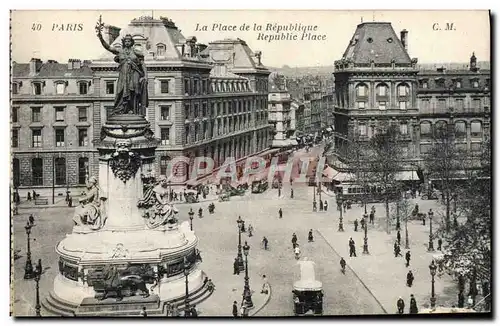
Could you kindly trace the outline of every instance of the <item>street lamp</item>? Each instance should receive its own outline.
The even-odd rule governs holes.
[[[429,252],[433,252],[434,251],[433,242],[432,225],[433,212],[431,208],[428,213],[429,217],[429,222],[430,230],[429,239],[428,250]]]
[[[339,199],[340,207],[340,217],[338,231],[340,232],[344,232],[343,223],[343,199]]]
[[[244,270],[244,263],[242,253],[241,236],[241,232],[243,221],[241,218],[241,216],[239,216],[237,221],[238,227],[238,248],[237,257],[238,267],[240,272]]]
[[[30,238],[31,228],[33,227],[28,221],[26,225],[25,224],[25,229],[27,237],[27,257],[25,266],[25,270],[24,279],[32,279],[36,276],[35,275],[33,267],[31,260]]]
[[[246,306],[249,309],[253,308],[253,304],[251,294],[249,283],[248,268],[248,256],[250,248],[250,247],[245,240],[245,246],[244,244],[243,249],[245,257],[245,279],[244,277],[245,282],[243,294],[243,298]]]
[[[316,207],[317,207],[316,202],[316,184],[314,181],[313,186],[313,208]]]
[[[190,224],[190,230],[193,231],[193,221],[194,213],[191,207],[190,210],[188,214],[189,214]]]
[[[430,300],[431,304],[431,309],[434,309],[435,307],[436,300],[435,293],[435,278],[437,266],[436,267],[435,263],[433,259],[431,263],[429,266],[431,277],[431,296]]]
[[[367,228],[368,223],[367,220],[368,215],[366,212],[364,215],[363,213],[364,225],[364,241],[363,250],[363,254],[369,254],[368,245]]]
[[[405,215],[405,249],[410,249],[409,244],[408,226],[408,216],[406,212]]]
[[[396,215],[397,219],[396,224],[396,230],[399,231],[400,231],[400,207],[399,202],[400,201],[396,202]]]
[[[189,305],[189,299],[188,301],[189,293],[189,287],[188,283],[189,267],[190,267],[188,262],[187,257],[184,257],[184,270],[183,270],[185,277],[185,295],[184,306],[185,304],[184,311],[184,315],[185,317],[189,316],[190,312]]]
[[[41,258],[40,260],[39,258],[38,263],[35,268],[35,272],[36,292],[36,303],[35,307],[36,315],[37,317],[41,317],[40,309],[41,309],[40,301],[39,288],[39,283],[42,271],[42,267]]]

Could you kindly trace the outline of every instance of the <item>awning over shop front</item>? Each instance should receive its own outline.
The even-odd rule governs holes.
[[[419,179],[416,171],[401,171],[403,172],[399,172],[395,175],[395,179],[399,181],[418,181]]]
[[[327,178],[328,178],[329,182],[330,180],[331,182],[338,173],[337,171],[330,167],[326,167],[324,171],[323,172],[323,176]]]
[[[351,173],[344,172],[340,172],[331,167],[326,167],[324,171],[323,170],[323,175],[331,181],[344,182],[351,181],[355,179],[355,175]]]

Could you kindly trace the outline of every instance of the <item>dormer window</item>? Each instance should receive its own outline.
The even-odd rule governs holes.
[[[79,93],[80,95],[84,95],[88,94],[88,90],[89,86],[90,83],[86,81],[80,81],[79,83],[78,81],[78,85]]]
[[[41,82],[34,82],[33,81],[32,86],[33,95],[41,95],[42,93],[43,83]]]
[[[56,94],[59,95],[63,95],[65,94],[65,90],[67,85],[67,82],[61,81],[57,81],[56,83],[55,81]]]
[[[157,56],[165,56],[166,48],[164,44],[158,44],[157,47]]]
[[[473,88],[479,88],[479,81],[476,79],[472,81],[472,84]]]

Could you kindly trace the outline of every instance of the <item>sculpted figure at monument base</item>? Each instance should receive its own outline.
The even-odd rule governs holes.
[[[80,205],[75,208],[75,214],[73,218],[75,225],[80,226],[86,225],[93,230],[101,229],[104,225],[106,220],[106,216],[103,203],[106,199],[105,197],[100,197],[99,194],[100,190],[97,183],[97,179],[95,177],[91,177],[88,181],[87,186],[87,193],[82,197],[79,200]]]

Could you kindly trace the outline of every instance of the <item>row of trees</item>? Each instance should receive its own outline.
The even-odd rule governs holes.
[[[425,173],[425,186],[429,186],[428,181],[433,180],[440,187],[445,211],[443,215],[443,228],[437,231],[445,241],[445,263],[450,273],[461,278],[468,278],[474,282],[478,274],[483,279],[491,274],[491,146],[489,141],[484,143],[481,152],[472,153],[461,147],[461,141],[457,141],[455,130],[445,124],[438,125],[433,131],[432,146],[424,155],[423,166]],[[347,151],[349,164],[354,172],[354,182],[365,189],[375,185],[381,188],[385,206],[386,220],[386,231],[390,233],[390,203],[397,200],[399,209],[407,210],[408,202],[399,196],[394,196],[394,191],[401,191],[401,182],[397,177],[404,167],[403,147],[409,142],[401,136],[398,126],[384,125],[379,128],[374,136],[368,140],[356,134],[351,135]]]

